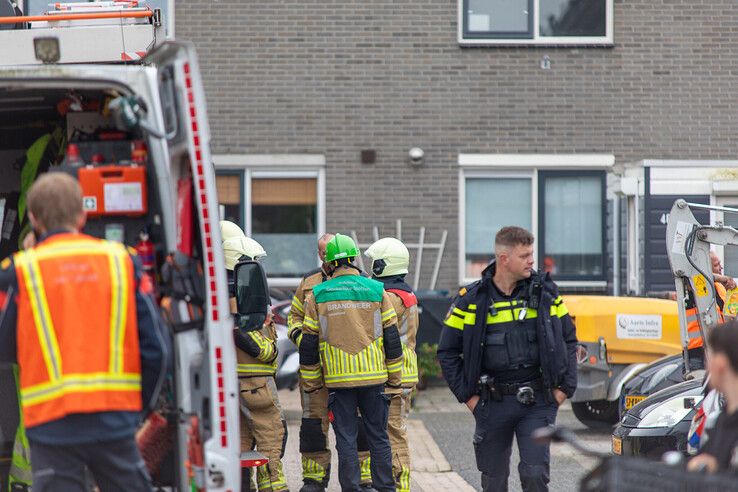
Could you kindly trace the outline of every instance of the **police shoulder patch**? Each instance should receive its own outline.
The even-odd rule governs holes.
[[[11,263],[11,259],[8,257],[1,261],[0,263],[0,269],[5,270],[6,270],[10,267]]]

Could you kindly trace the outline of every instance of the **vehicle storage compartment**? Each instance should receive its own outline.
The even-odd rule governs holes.
[[[137,251],[145,271],[156,287],[161,285],[162,268],[166,261],[160,201],[154,168],[149,160],[146,137],[142,134],[117,130],[111,120],[108,104],[119,95],[115,90],[23,89],[0,88],[0,224],[0,260],[21,249],[24,237],[31,231],[25,203],[26,193],[37,177],[46,172],[65,172],[79,177],[83,192],[83,204],[88,216],[84,232],[93,236],[121,242]],[[142,441],[148,443],[150,453],[143,453],[148,462],[155,461],[158,473],[153,474],[158,485],[175,484],[176,456],[174,429],[177,413],[175,391],[170,377],[162,392],[156,420],[147,423],[141,434]],[[0,461],[0,490],[6,490],[9,465],[19,417],[15,378],[11,364],[1,363],[0,368]]]

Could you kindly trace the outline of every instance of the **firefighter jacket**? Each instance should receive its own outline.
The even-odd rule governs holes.
[[[465,402],[478,392],[478,382],[482,369],[488,325],[493,321],[495,316],[520,316],[523,307],[502,311],[492,310],[491,301],[492,280],[497,265],[493,261],[483,272],[482,279],[461,289],[454,300],[448,313],[440,337],[437,355],[445,379],[459,402]],[[521,288],[534,292],[536,308],[536,327],[543,384],[548,390],[559,389],[569,397],[573,395],[577,386],[576,331],[573,322],[549,274],[534,274],[528,279],[521,282]],[[529,307],[524,316],[532,315]]]
[[[356,268],[343,266],[337,269],[331,279],[313,288],[313,294],[306,299],[302,339],[300,343],[300,371],[306,391],[310,392],[325,386],[329,388],[359,387],[386,383],[393,387],[400,387],[402,379],[403,350],[397,326],[397,317],[391,301],[380,282],[363,277]]]
[[[259,330],[245,331],[235,328],[233,332],[237,359],[237,372],[239,377],[264,376],[271,376],[276,373],[278,352],[276,342],[277,338],[276,327],[273,320],[269,319]],[[230,302],[232,311],[236,312],[236,305],[235,298],[231,297]]]
[[[688,350],[698,349],[704,347],[704,342],[700,328],[698,317],[697,309],[694,305],[693,301],[689,298],[688,304],[694,306],[686,309],[686,314],[688,337]],[[724,318],[723,309],[725,304],[727,293],[726,288],[718,282],[714,282],[716,297],[717,310],[718,314],[718,323],[724,322]]]
[[[399,333],[402,341],[403,353],[402,387],[414,387],[418,381],[418,370],[416,350],[416,341],[419,324],[418,301],[412,289],[404,280],[404,275],[398,276],[376,278],[383,283],[385,290],[388,294],[397,315]]]
[[[288,337],[299,347],[302,336],[302,327],[305,314],[304,307],[305,300],[315,286],[320,284],[328,279],[328,275],[322,267],[306,274],[301,281],[292,299],[292,303],[288,319]]]

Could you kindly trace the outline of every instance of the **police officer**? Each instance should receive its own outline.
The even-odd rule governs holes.
[[[257,485],[260,492],[279,492],[288,490],[281,460],[283,456],[287,437],[286,422],[279,402],[275,380],[277,352],[276,341],[276,328],[270,315],[261,330],[245,332],[234,328],[241,406],[242,410],[240,419],[241,441],[241,452],[249,451],[254,447],[269,458],[268,464],[260,466],[257,470]],[[220,225],[231,300],[231,311],[236,313],[234,267],[240,260],[255,260],[264,257],[266,253],[261,245],[253,239],[247,237],[237,225],[228,221],[221,221]],[[250,473],[248,468],[244,468],[242,474],[242,491],[250,491]]]
[[[537,274],[533,268],[533,235],[520,227],[511,226],[500,229],[495,238],[496,259],[483,271],[482,279],[460,290],[446,318],[439,342],[438,357],[445,379],[458,401],[466,404],[475,417],[474,445],[478,469],[482,472],[482,485],[485,492],[506,491],[513,437],[517,436],[520,453],[519,473],[523,491],[544,491],[548,489],[550,455],[548,446],[538,445],[530,437],[534,430],[554,423],[559,405],[572,396],[576,388],[576,354],[577,342],[574,324],[549,274]]]
[[[328,436],[329,422],[327,405],[328,399],[328,391],[326,387],[309,393],[303,389],[301,380],[301,402],[303,414],[301,422],[299,444],[304,484],[299,492],[324,492],[329,483],[330,475],[331,452],[328,446]],[[302,335],[302,328],[304,317],[304,302],[314,287],[327,280],[333,272],[333,268],[325,259],[326,244],[335,236],[331,234],[324,234],[318,241],[318,256],[321,261],[321,266],[305,275],[298,286],[292,300],[291,310],[288,316],[289,337],[299,348]],[[358,446],[361,465],[361,486],[363,490],[371,490],[370,458],[366,443],[363,422],[361,422],[359,428]]]
[[[417,358],[415,352],[416,339],[419,321],[418,314],[417,299],[412,289],[405,281],[408,270],[410,257],[406,246],[396,238],[383,238],[372,244],[364,253],[372,260],[371,269],[373,278],[383,283],[397,314],[399,331],[403,347],[404,360],[402,374],[402,392],[392,395],[389,412],[388,432],[393,454],[393,474],[398,492],[410,492],[410,457],[407,434],[407,419],[411,405],[411,396],[418,379]]]
[[[357,450],[358,421],[357,408],[362,412],[371,458],[371,473],[373,486],[381,492],[394,491],[391,449],[387,433],[389,399],[385,392],[385,385],[395,390],[400,390],[403,355],[396,314],[388,295],[381,283],[361,276],[360,271],[353,263],[360,253],[351,237],[338,234],[327,243],[325,259],[335,268],[331,279],[313,288],[312,295],[306,299],[302,339],[300,343],[300,364],[304,390],[311,392],[327,387],[329,392],[328,407],[332,414],[339,462],[339,480],[342,490],[353,492],[360,490],[360,467]]]

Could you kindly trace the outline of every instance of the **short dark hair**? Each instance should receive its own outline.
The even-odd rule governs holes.
[[[499,246],[514,247],[519,245],[528,246],[532,245],[534,243],[535,239],[532,233],[521,227],[515,226],[505,226],[497,232],[495,239],[495,246]]]
[[[727,358],[733,371],[738,374],[738,322],[732,320],[718,325],[712,329],[708,336],[708,344],[712,352],[716,354],[720,353],[724,354]]]

